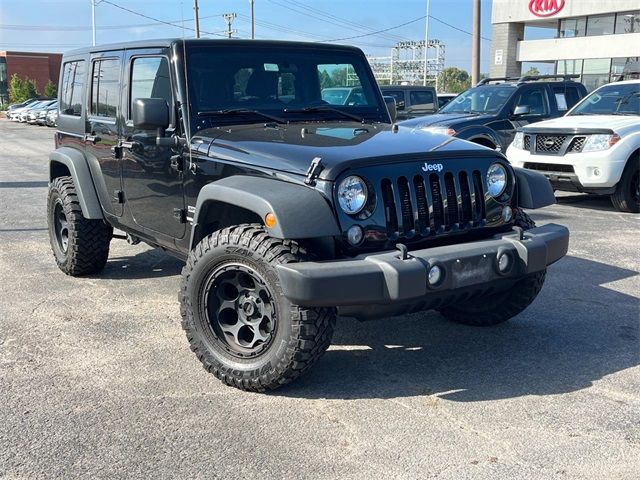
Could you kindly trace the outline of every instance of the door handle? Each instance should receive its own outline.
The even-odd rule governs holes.
[[[90,133],[92,134],[86,134],[84,135],[84,139],[86,142],[90,142],[94,144],[95,144],[101,140],[101,138],[95,134],[95,132]]]

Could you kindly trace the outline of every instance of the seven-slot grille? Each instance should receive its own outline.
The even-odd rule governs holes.
[[[435,235],[451,230],[477,227],[483,225],[486,217],[484,192],[481,173],[476,170],[470,174],[464,171],[459,172],[433,173],[429,175],[402,176],[395,179],[386,178],[381,181],[381,195],[384,207],[387,231],[391,238]]]

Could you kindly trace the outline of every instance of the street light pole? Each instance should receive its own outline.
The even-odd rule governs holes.
[[[251,39],[255,39],[255,35],[254,18],[254,1],[256,0],[249,0],[250,2],[251,23]]]
[[[199,16],[198,0],[194,0],[194,7],[195,29],[195,38],[200,38]]]
[[[476,85],[480,79],[480,43],[481,19],[480,0],[473,0],[473,14],[472,37],[472,68],[471,66],[472,85]]]
[[[96,47],[96,0],[91,0],[92,12],[92,45]]]

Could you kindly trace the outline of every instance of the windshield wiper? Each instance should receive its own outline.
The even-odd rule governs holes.
[[[304,113],[327,112],[331,112],[340,114],[346,117],[361,123],[365,123],[365,119],[356,115],[343,111],[339,109],[327,106],[311,106],[300,109],[292,109],[288,108],[284,109],[284,113]]]
[[[625,116],[640,115],[640,113],[628,112],[612,112],[611,115],[621,115]]]
[[[258,110],[239,108],[233,109],[228,109],[205,111],[201,111],[197,112],[197,116],[220,115],[232,115],[239,114],[254,115],[262,117],[277,123],[288,123],[285,119],[258,111]]]

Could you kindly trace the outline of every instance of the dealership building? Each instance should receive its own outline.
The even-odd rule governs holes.
[[[17,74],[22,79],[28,78],[33,80],[38,91],[42,93],[47,82],[50,80],[55,83],[58,83],[62,54],[54,53],[25,52],[5,51],[0,51],[0,106],[8,102],[8,89],[10,80],[13,74]]]
[[[559,74],[578,74],[589,91],[607,82],[616,80],[625,68],[637,63],[640,56],[640,2],[636,0],[493,0],[492,11],[492,51],[490,77],[516,77],[521,75],[524,63],[548,64],[552,72]]]

